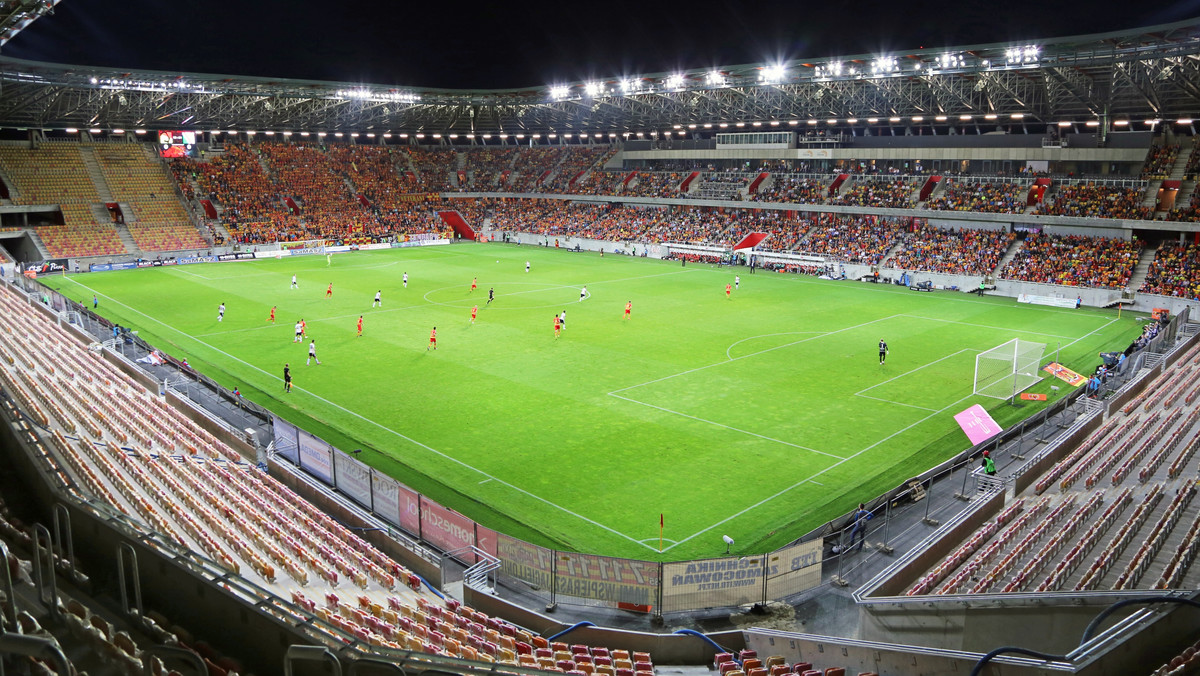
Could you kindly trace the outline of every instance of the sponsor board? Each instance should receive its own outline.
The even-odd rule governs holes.
[[[386,243],[372,243],[370,244],[359,245],[359,249],[364,250],[375,250],[390,249],[392,244]]]
[[[205,256],[185,257],[177,259],[177,264],[182,265],[200,263],[207,263],[216,262],[217,258],[214,256],[208,255],[210,256]]]
[[[241,252],[237,253],[223,254],[216,256],[216,260],[222,262],[241,260],[252,260],[256,258],[255,253],[249,252]]]
[[[371,477],[373,500],[373,512],[386,521],[398,527],[402,526],[401,522],[398,496],[399,484],[393,479],[376,471],[371,471]]]
[[[273,420],[273,431],[276,442],[276,453],[295,464],[299,462],[298,449],[297,427],[276,416],[272,416]]]
[[[1088,378],[1056,362],[1051,362],[1041,370],[1049,373],[1073,386],[1078,387],[1083,385],[1087,382]]]
[[[501,570],[510,576],[547,589],[553,584],[556,593],[612,603],[626,603],[640,605],[654,605],[659,583],[659,564],[652,562],[566,552],[557,552],[499,533],[497,537],[496,554],[501,561]]]
[[[332,450],[330,446],[320,439],[302,430],[298,430],[299,462],[301,468],[327,484],[333,485]]]
[[[285,249],[286,253],[293,256],[308,255],[325,254],[325,248],[291,248],[289,249]]]
[[[111,266],[111,270],[129,270],[137,268],[137,262],[132,262],[112,263]]]
[[[422,496],[420,500],[421,538],[445,552],[456,550],[473,545],[475,534],[475,525],[472,520]],[[469,563],[474,563],[474,553],[467,552],[466,557]]]
[[[980,405],[976,404],[954,415],[955,420],[966,435],[972,445],[977,445],[993,437],[1002,431],[1001,426],[993,420],[989,413]]]
[[[98,272],[111,271],[113,268],[111,264],[104,263],[106,264],[89,264],[89,271],[94,272]]]
[[[769,570],[762,556],[749,557],[732,557],[676,563],[663,564],[662,603],[661,610],[665,612],[693,609],[730,606],[761,602],[763,598],[763,579],[765,574],[780,575],[782,562],[776,562]]]
[[[371,472],[368,466],[344,453],[338,451],[334,456],[337,489],[368,509],[372,508],[371,499]]]
[[[768,577],[767,582],[767,599],[783,599],[821,584],[821,566],[823,550],[823,543],[820,538],[812,541],[791,546],[773,552],[767,556]]]
[[[33,270],[40,275],[66,272],[68,265],[68,260],[64,258],[58,259],[49,259],[36,263],[31,263],[26,266],[27,271]]]
[[[410,239],[409,241],[393,243],[389,246],[392,248],[407,248],[421,246],[425,246],[446,245],[451,243],[451,240],[447,239],[430,239],[418,240]]]
[[[402,484],[398,484],[398,497],[400,526],[414,535],[420,535],[422,529],[421,524],[420,509],[421,495]]]

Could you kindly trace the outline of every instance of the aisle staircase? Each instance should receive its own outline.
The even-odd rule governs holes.
[[[1015,258],[1023,246],[1024,239],[1017,238],[1009,246],[995,268],[991,272],[992,275],[997,275]]]
[[[79,149],[82,160],[87,170],[88,175],[95,187],[98,196],[102,202],[115,202],[111,189],[104,176],[96,156],[93,148],[82,144]]]
[[[1152,247],[1146,247],[1142,252],[1127,285],[1130,290],[1136,291],[1141,288],[1146,278],[1157,249]]]

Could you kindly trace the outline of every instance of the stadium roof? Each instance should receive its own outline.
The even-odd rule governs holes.
[[[0,0],[0,48],[7,43],[36,19],[52,13],[60,0]]]
[[[466,133],[560,132],[604,138],[629,132],[720,128],[720,124],[777,125],[812,120],[846,122],[990,124],[1014,120],[1044,123],[1131,120],[1172,120],[1200,115],[1200,19],[1129,31],[1062,38],[1038,44],[1002,43],[660,73],[506,90],[460,90],[398,87],[369,84],[151,71],[131,71],[0,58],[0,125],[21,128],[161,129]]]

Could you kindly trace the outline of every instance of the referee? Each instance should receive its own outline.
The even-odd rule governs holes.
[[[886,342],[882,339],[880,339],[878,347],[879,351],[879,364],[884,366],[886,359],[888,352],[888,346]]]

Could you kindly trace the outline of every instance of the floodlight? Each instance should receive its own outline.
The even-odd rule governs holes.
[[[986,120],[996,120],[998,116],[995,114],[989,113],[984,116]]]
[[[73,134],[78,132],[78,128],[68,127],[64,129],[66,133]]]
[[[935,121],[942,122],[946,121],[948,119],[946,115],[938,115],[936,116],[935,117]]]
[[[449,137],[451,139],[457,139],[459,135],[455,134],[450,134]]]
[[[146,134],[148,130],[142,129],[136,129],[134,134],[142,135]]]
[[[268,136],[272,136],[276,133],[273,131],[267,131],[264,133]]]
[[[602,83],[598,82],[590,82],[585,84],[585,91],[588,96],[594,97],[604,93],[604,87]]]
[[[697,127],[698,126],[694,123],[690,124],[688,126],[689,129],[696,129]]]
[[[833,125],[837,123],[837,119],[835,118],[831,118],[827,120],[828,125]]]
[[[389,133],[384,133],[383,136],[385,138],[391,138],[393,134]]]
[[[897,60],[894,56],[885,56],[877,58],[872,64],[871,69],[872,74],[885,74],[895,72],[899,70],[899,66]]]
[[[760,73],[760,81],[767,83],[777,83],[785,79],[786,73],[786,69],[784,65],[780,64],[766,65]]]
[[[99,128],[91,128],[90,130],[89,128],[89,133],[93,134],[97,134],[101,133],[102,130]]]
[[[319,137],[324,137],[328,134],[327,133],[322,131],[323,132],[318,132],[317,135]]]
[[[557,100],[565,99],[569,95],[570,89],[568,86],[552,86],[549,90],[551,98]]]
[[[773,120],[769,122],[771,126],[779,126],[780,124],[781,123],[777,120]]]
[[[854,124],[858,122],[858,118],[848,118],[847,121],[848,124]]]
[[[442,138],[442,135],[440,133],[436,133],[432,135],[434,137],[432,138],[438,139]]]
[[[642,83],[640,79],[631,78],[631,79],[622,80],[621,85],[622,92],[627,94],[636,92],[641,89]]]
[[[120,128],[116,128],[111,130],[112,135],[113,134],[124,134],[125,130]]]
[[[681,89],[684,85],[685,79],[682,74],[672,74],[665,79],[663,85],[669,89]]]
[[[91,77],[90,79],[90,83],[94,85],[94,84],[98,84],[98,79],[95,77]]]
[[[281,132],[283,136],[290,136],[294,133],[293,132],[284,130],[286,131]],[[373,136],[373,134],[369,134],[369,136]]]
[[[809,125],[814,125],[818,124],[818,121],[814,119],[811,119],[807,121],[808,126]]]
[[[745,126],[745,123],[743,122],[737,122],[735,126],[740,128]]]
[[[787,123],[790,125],[798,125],[800,121],[796,120],[791,120]]]
[[[724,74],[718,71],[710,71],[706,76],[706,81],[709,86],[724,86],[726,81]]]
[[[343,133],[341,132],[335,132],[335,137],[339,138],[343,137]],[[251,132],[246,132],[249,133],[253,133]]]
[[[704,128],[709,129],[713,127],[712,123],[705,123],[704,126]]]
[[[878,118],[874,117],[871,117],[867,119],[868,123],[869,123],[873,124],[878,122]]]
[[[1018,120],[1019,120],[1023,119],[1025,115],[1022,113],[1014,113],[1011,115],[1011,119]]]
[[[306,137],[310,136],[310,132],[306,131],[302,131],[301,134],[301,136]]]
[[[1192,124],[1193,120],[1189,118],[1181,118],[1176,120],[1176,124],[1187,125]]]
[[[376,134],[372,132],[369,132],[365,135],[369,138],[375,138]],[[285,135],[290,135],[290,132],[285,132],[284,131]]]
[[[722,128],[726,128],[728,127],[728,123],[722,122],[723,123],[719,123],[719,127]]]
[[[1057,123],[1060,128],[1068,127],[1072,126],[1073,123],[1068,121],[1061,121]]]
[[[921,116],[913,116],[912,118],[912,122],[918,123],[923,121],[925,117]]]
[[[499,135],[499,138],[503,139],[507,139],[509,134],[503,133]]]
[[[752,123],[752,126],[757,127],[761,127],[762,125],[761,121],[756,121]]]
[[[360,136],[360,134],[356,132],[353,132],[349,135],[353,138],[356,138]],[[274,133],[272,132],[268,132],[268,134]]]
[[[894,117],[889,117],[889,122],[893,123],[897,123],[901,122],[901,118],[897,116],[892,116]]]
[[[1087,127],[1098,127],[1100,123],[1096,120],[1090,120],[1085,123]]]
[[[1124,127],[1129,125],[1129,120],[1115,120],[1113,123],[1114,126],[1117,126]]]

